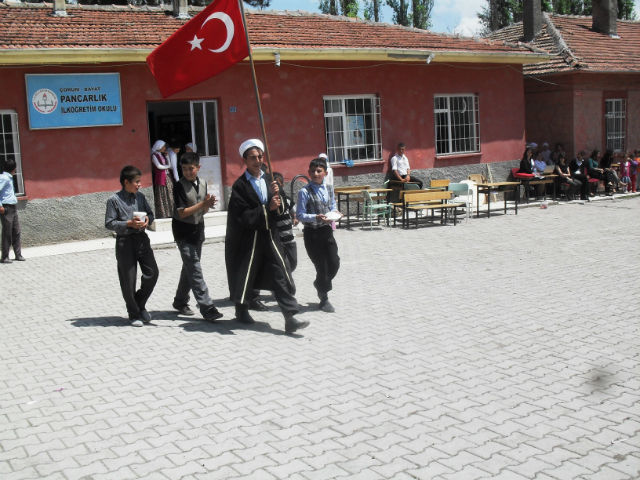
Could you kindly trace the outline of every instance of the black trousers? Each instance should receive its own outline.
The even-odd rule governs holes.
[[[287,280],[287,273],[282,269],[280,261],[276,259],[274,253],[270,248],[266,248],[264,254],[258,275],[269,275],[271,278],[271,282],[276,300],[284,316],[298,314],[299,308],[295,295],[295,287],[292,280],[290,284]],[[259,300],[259,290],[252,288],[252,294],[249,301]],[[248,308],[248,303],[244,304],[236,303],[236,310],[240,311]]]
[[[560,179],[560,183],[565,183],[569,184],[569,195],[574,196],[582,187],[582,182],[577,179],[569,177],[564,177]]]
[[[295,242],[287,244],[282,244],[285,256],[285,262],[288,262],[291,272],[293,273],[297,267],[297,246]],[[254,289],[252,299],[251,297],[251,302],[260,301],[260,290]]]
[[[571,178],[581,183],[581,197],[583,200],[587,200],[589,196],[589,183],[587,175],[579,174],[573,174],[572,173]]]
[[[17,211],[16,205],[12,205],[4,204],[5,214],[0,215],[0,219],[2,226],[1,255],[1,260],[9,257],[11,247],[13,247],[14,253],[16,257],[21,256],[20,226]]]
[[[304,242],[305,248],[316,270],[316,279],[313,284],[320,296],[324,296],[328,292],[332,290],[332,281],[337,274],[340,267],[340,259],[338,255],[338,247],[333,234],[332,226],[323,226],[316,229],[308,227],[304,227]]]
[[[119,280],[122,293],[130,319],[139,319],[141,310],[145,309],[147,301],[151,295],[158,279],[159,272],[149,238],[145,232],[134,234],[116,236],[116,256]],[[139,263],[141,271],[141,282],[140,289],[136,291],[137,269]]]
[[[409,182],[413,182],[418,183],[419,189],[422,189],[423,187],[423,181],[416,177],[411,175],[409,175]],[[401,174],[401,178],[405,179],[408,176],[406,175],[402,176]]]

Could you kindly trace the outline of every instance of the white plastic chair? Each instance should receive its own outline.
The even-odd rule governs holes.
[[[464,203],[466,211],[466,223],[469,220],[473,206],[473,192],[469,185],[465,183],[453,183],[449,185],[448,189],[453,195],[450,203]]]

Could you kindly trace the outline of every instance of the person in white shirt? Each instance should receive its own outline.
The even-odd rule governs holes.
[[[397,180],[405,183],[410,182],[418,184],[420,190],[423,188],[423,181],[409,173],[411,172],[408,158],[404,155],[405,149],[405,143],[399,143],[397,147],[397,154],[391,158],[392,180]]]
[[[555,164],[556,163],[552,161],[551,156],[552,153],[547,142],[542,143],[542,152],[543,159],[546,165],[550,166]]]

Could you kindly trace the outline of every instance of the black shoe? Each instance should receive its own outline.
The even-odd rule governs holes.
[[[298,330],[306,328],[310,323],[309,321],[303,321],[296,319],[293,315],[285,316],[285,333],[293,333]]]
[[[203,317],[204,321],[211,322],[213,322],[223,317],[223,314],[216,309],[218,308],[212,307],[213,308],[209,309]]]
[[[0,263],[6,264],[10,264],[14,262],[8,257],[5,258],[0,260]]]
[[[193,310],[192,311],[188,305],[178,306],[175,303],[171,306],[176,310],[177,310],[179,314],[187,316],[192,316],[196,314]]]
[[[22,261],[20,262],[26,261],[26,257],[25,259],[22,255],[19,255],[15,257],[15,261]]]
[[[238,322],[245,324],[254,324],[255,320],[253,319],[249,313],[248,309],[240,309],[236,308],[236,318]]]
[[[334,313],[335,309],[331,304],[328,299],[328,297],[324,297],[326,298],[322,299],[319,305],[319,309],[327,313]]]
[[[248,308],[251,310],[258,311],[267,311],[267,306],[262,302],[259,300],[255,300],[257,301],[253,301],[250,303]]]

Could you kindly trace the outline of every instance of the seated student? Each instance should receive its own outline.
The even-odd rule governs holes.
[[[521,160],[519,169],[516,175],[520,178],[531,178],[535,177],[534,171],[533,150],[530,146],[526,146],[523,156]]]
[[[603,157],[600,162],[600,166],[603,170],[607,182],[611,183],[614,191],[619,193],[626,188],[626,183],[621,180],[618,176],[615,169],[611,166],[614,162],[614,153],[612,149],[607,149]]]
[[[146,227],[154,221],[154,214],[145,197],[139,190],[141,186],[141,172],[136,166],[125,166],[120,172],[120,182],[122,186],[122,190],[110,197],[107,202],[105,218],[105,227],[117,234],[115,251],[119,281],[122,293],[132,326],[140,327],[152,320],[146,309],[146,304],[158,280],[159,272],[149,238],[145,231]],[[136,291],[137,267],[138,263],[142,272],[140,289]],[[146,213],[144,220],[133,213]]]
[[[172,306],[182,315],[194,315],[189,306],[189,292],[192,291],[204,320],[208,322],[213,322],[223,316],[217,309],[209,294],[208,287],[204,279],[201,262],[202,254],[202,246],[205,239],[205,227],[204,216],[217,202],[216,197],[208,193],[206,181],[197,176],[200,169],[200,158],[195,152],[189,152],[182,155],[180,162],[183,175],[180,180],[176,183],[174,191],[174,207],[172,223],[172,232],[182,259],[182,268],[178,285]]]
[[[313,284],[317,291],[320,300],[319,309],[332,314],[335,310],[328,298],[328,292],[332,290],[332,281],[336,276],[340,266],[340,259],[338,255],[338,249],[331,226],[332,221],[327,219],[325,215],[331,212],[337,212],[337,209],[333,187],[324,183],[327,166],[325,160],[321,158],[316,158],[310,162],[308,171],[311,182],[298,193],[297,219],[304,224],[304,240],[305,248],[316,269],[316,278]]]
[[[410,174],[410,168],[408,159],[404,154],[406,148],[404,143],[399,143],[397,146],[397,154],[391,158],[392,180],[397,180],[401,182],[410,182],[418,184],[419,189],[423,189],[423,182],[418,178]]]
[[[542,143],[542,149],[541,154],[542,152],[544,162],[548,165],[555,165],[555,163],[552,159],[552,156],[551,158],[553,152],[549,149],[549,146],[547,142]]]
[[[534,174],[538,175],[538,176],[542,175],[544,171],[548,164],[544,161],[542,152],[537,152],[534,159]]]
[[[601,168],[600,163],[601,157],[601,153],[598,149],[594,149],[590,157],[586,161],[586,171],[587,175],[591,178],[595,178],[605,183],[605,190],[607,195],[611,195],[614,185],[610,178],[605,175],[605,169]],[[595,188],[597,189],[597,184],[595,184]]]
[[[235,303],[236,317],[239,322],[247,324],[255,323],[248,311],[248,305],[252,297],[254,289],[268,290],[273,291],[285,319],[285,332],[291,333],[308,326],[309,322],[296,319],[294,315],[298,313],[299,309],[295,296],[295,284],[289,267],[284,259],[284,253],[277,230],[277,211],[281,204],[278,184],[274,181],[267,186],[265,173],[260,170],[263,163],[264,147],[260,140],[252,139],[241,144],[239,151],[247,170],[233,183],[228,209],[225,248],[225,260],[231,301]]]
[[[581,199],[590,201],[590,197],[595,196],[589,190],[589,178],[586,174],[586,163],[584,160],[585,152],[582,150],[577,153],[576,158],[569,163],[569,170],[571,178],[580,182],[581,182]],[[560,155],[564,156],[564,152]]]
[[[582,187],[582,182],[576,179],[571,177],[570,171],[564,154],[560,154],[559,159],[554,171],[555,174],[559,175],[559,182],[560,184],[564,183],[569,184],[569,190],[567,193],[567,198],[569,201],[573,200],[576,194]],[[583,199],[585,199],[584,194],[583,190]]]

